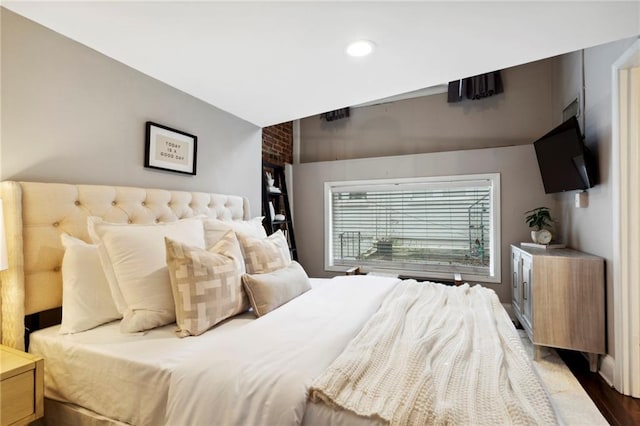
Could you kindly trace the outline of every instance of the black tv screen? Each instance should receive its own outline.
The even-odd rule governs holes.
[[[554,193],[575,190],[584,190],[595,185],[595,171],[593,162],[587,149],[584,144],[577,118],[573,117],[539,139],[534,144],[541,175],[546,193]]]

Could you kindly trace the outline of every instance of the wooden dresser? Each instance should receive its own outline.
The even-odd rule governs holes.
[[[44,363],[43,358],[0,345],[0,399],[1,409],[0,422],[1,426],[10,425],[24,425],[43,416],[44,408],[43,392],[44,388]]]
[[[591,371],[597,371],[598,354],[605,354],[605,306],[604,259],[571,249],[542,249],[511,245],[512,303],[517,319],[524,328],[536,349],[536,356],[539,357],[539,346],[545,346],[575,350],[589,353]]]

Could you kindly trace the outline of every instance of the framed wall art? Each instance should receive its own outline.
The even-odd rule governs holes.
[[[146,122],[145,167],[192,175],[196,175],[197,137],[193,135],[152,122]]]

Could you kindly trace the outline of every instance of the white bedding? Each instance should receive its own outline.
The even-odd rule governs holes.
[[[136,334],[122,334],[117,321],[76,335],[59,335],[57,326],[32,334],[30,351],[45,356],[45,397],[70,402],[116,420],[138,425],[332,425],[367,426],[384,424],[382,416],[358,417],[351,411],[343,410],[318,402],[308,402],[309,390],[312,384],[345,350],[362,329],[371,330],[371,325],[365,325],[400,281],[396,278],[373,276],[350,276],[324,280],[312,279],[312,289],[259,319],[249,312],[233,318],[197,337],[178,338],[175,334],[175,324]],[[427,296],[413,313],[414,322],[398,322],[394,327],[423,328],[429,317],[437,322],[444,312]],[[499,374],[518,375],[523,366],[517,363]],[[501,313],[504,317],[496,324],[509,323],[496,298],[496,320]],[[378,344],[373,337],[354,339],[361,345]],[[466,318],[471,313],[465,313],[457,306],[449,306],[454,319],[457,312]],[[490,360],[500,355],[491,347],[486,347]],[[468,390],[463,375],[456,375],[459,385]],[[453,320],[451,329],[466,334]],[[490,339],[474,342],[484,348]],[[439,388],[446,401],[453,396]],[[393,393],[405,394],[402,384]],[[464,367],[485,371],[472,363]],[[375,388],[365,384],[364,394]],[[525,397],[528,404],[536,398],[530,395]],[[447,376],[450,370],[438,370]],[[477,341],[479,333],[471,332]],[[355,365],[361,365],[356,354]],[[512,352],[519,348],[507,347]],[[534,393],[542,395],[537,387]],[[399,363],[409,366],[406,360]],[[487,324],[494,321],[487,317]]]
[[[200,348],[206,349],[211,333],[205,339],[180,339],[175,334],[175,324],[154,329],[146,333],[127,335],[120,332],[119,322],[114,322],[82,333],[71,335],[60,335],[58,325],[31,334],[30,352],[42,355],[45,359],[45,397],[60,401],[71,402],[113,419],[140,425],[148,424],[158,425],[164,423],[170,373],[181,361]],[[250,312],[226,322],[215,330],[218,335],[232,332],[255,319]]]
[[[340,415],[325,408],[311,405],[305,416],[307,391],[313,379],[335,359],[378,308],[386,295],[398,280],[393,278],[364,276],[360,277],[337,277],[331,280],[312,280],[313,289],[263,317],[255,320],[250,312],[234,318],[197,337],[177,338],[174,333],[175,325],[166,326],[143,333],[128,335],[120,333],[117,321],[76,335],[60,335],[56,326],[32,334],[30,352],[45,356],[45,394],[48,398],[71,402],[117,420],[139,425],[178,424],[299,424],[306,415],[305,423],[314,423],[319,419],[328,419]]]
[[[320,400],[367,417],[384,419],[391,425],[455,424],[496,425],[508,424],[551,425],[558,423],[549,397],[523,348],[518,335],[494,292],[484,287],[464,285],[457,287],[407,280],[395,286],[377,312],[332,364],[316,378],[311,389],[311,400]]]

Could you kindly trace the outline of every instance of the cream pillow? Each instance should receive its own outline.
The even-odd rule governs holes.
[[[260,238],[249,236],[242,234],[237,234],[245,263],[247,273],[252,274],[266,273],[287,267],[291,264],[292,260],[287,241],[282,231],[278,230],[266,238]]]
[[[99,257],[97,246],[83,241],[66,234],[62,234],[60,239],[65,250],[61,267],[63,283],[63,303],[60,333],[66,334],[81,332],[118,319],[122,317],[114,304],[109,285],[102,268]]]
[[[288,267],[273,272],[262,274],[247,274],[243,275],[243,283],[255,315],[259,317],[275,309],[307,291],[311,289],[310,281],[306,273],[300,264],[293,260]]]
[[[241,234],[261,238],[266,238],[267,236],[266,232],[262,224],[264,217],[260,216],[247,221],[224,221],[213,218],[207,218],[203,219],[206,247],[211,247],[221,239],[229,230],[233,230],[237,234]]]
[[[220,241],[207,250],[187,245],[165,238],[167,261],[175,305],[176,320],[178,327],[177,333],[181,337],[201,334],[221,321],[232,316],[245,311],[249,308],[248,300],[243,290],[240,252],[238,241],[233,231],[228,231]]]
[[[175,309],[167,266],[164,238],[168,237],[172,239],[195,247],[204,248],[204,235],[201,217],[160,224],[136,225],[107,223],[96,217],[89,217],[88,228],[91,238],[98,246],[100,260],[111,289],[116,306],[123,316],[121,327],[122,332],[138,332],[170,323],[175,321]]]

